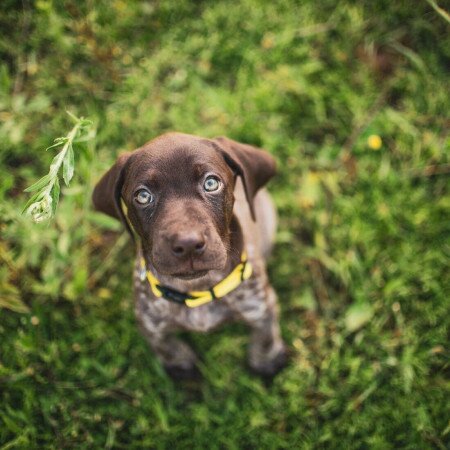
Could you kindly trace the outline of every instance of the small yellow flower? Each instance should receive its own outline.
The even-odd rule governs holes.
[[[435,354],[442,353],[446,350],[445,349],[442,345],[438,345],[436,346],[431,349],[431,353]]]
[[[314,205],[315,201],[309,197],[303,196],[299,198],[299,200],[300,206],[305,209],[309,209]]]
[[[40,322],[38,317],[36,316],[32,316],[30,321],[32,325],[36,326],[39,325]]]
[[[304,345],[301,339],[297,338],[296,337],[293,342],[294,347],[298,350],[300,350],[304,348]]]
[[[384,203],[379,204],[377,208],[378,213],[383,217],[387,217],[388,216],[390,211],[388,206],[387,204],[383,202]]]
[[[370,149],[371,148],[373,150],[378,150],[381,148],[382,144],[382,139],[377,135],[370,135],[367,140],[367,143]]]
[[[273,47],[274,45],[274,35],[271,33],[266,33],[263,37],[263,38],[261,42],[261,46],[265,49],[269,49]]]
[[[114,2],[113,6],[117,11],[121,13],[122,12],[127,8],[126,2],[118,0],[119,1]]]
[[[81,347],[79,343],[73,343],[72,346],[73,351],[78,352],[82,351],[81,350]]]
[[[35,62],[29,62],[26,69],[28,74],[31,75],[35,75],[38,70],[39,67],[38,66]]]
[[[131,64],[133,60],[131,56],[129,54],[125,54],[122,59],[123,64],[127,65]]]
[[[122,49],[118,46],[114,46],[112,49],[112,55],[116,57],[121,55],[122,53]]]
[[[98,297],[99,297],[102,299],[107,299],[111,298],[111,292],[109,289],[105,288],[99,288],[97,292]]]

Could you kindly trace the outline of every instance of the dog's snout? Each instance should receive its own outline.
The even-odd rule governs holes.
[[[173,254],[178,257],[182,258],[190,256],[201,255],[204,251],[206,247],[206,241],[204,236],[202,233],[194,231],[190,231],[185,233],[179,233],[175,234],[171,240],[171,249]]]

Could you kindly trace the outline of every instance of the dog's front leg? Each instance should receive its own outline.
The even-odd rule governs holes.
[[[169,319],[170,315],[170,311],[163,308],[152,307],[149,301],[150,293],[147,282],[140,279],[140,267],[137,261],[134,282],[135,304],[135,314],[141,331],[144,336],[157,357],[164,367],[167,373],[174,378],[196,378],[199,374],[196,365],[198,358],[192,349],[185,343],[173,335],[177,330]]]
[[[249,351],[249,362],[250,368],[259,374],[265,376],[273,376],[281,370],[287,363],[287,356],[286,347],[282,339],[278,319],[278,310],[275,292],[271,286],[267,286],[266,288],[252,296],[244,299],[240,302],[236,302],[238,309],[238,313],[246,323],[248,323],[252,330]]]
[[[140,328],[150,345],[150,346],[164,367],[167,373],[174,378],[194,378],[199,374],[196,366],[197,361],[197,357],[192,349],[185,343],[173,335],[174,330],[167,327],[158,326],[149,316],[139,318]]]

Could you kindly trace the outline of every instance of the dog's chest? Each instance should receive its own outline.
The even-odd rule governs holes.
[[[135,309],[137,318],[142,325],[153,332],[160,333],[176,329],[192,331],[205,332],[212,330],[225,322],[233,320],[238,320],[244,315],[253,315],[255,319],[263,316],[266,308],[265,301],[266,288],[263,277],[259,276],[258,269],[252,278],[245,281],[236,289],[224,297],[207,304],[198,307],[192,308],[169,301],[163,298],[156,298],[153,294],[147,281],[139,279],[139,270],[135,270],[134,277]]]

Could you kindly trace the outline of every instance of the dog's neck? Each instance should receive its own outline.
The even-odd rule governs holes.
[[[244,241],[241,227],[237,217],[233,215],[230,226],[229,243],[227,247],[227,260],[223,269],[217,270],[212,270],[203,276],[195,279],[187,280],[159,273],[152,264],[150,259],[147,254],[143,254],[148,268],[159,281],[164,285],[172,288],[181,292],[187,292],[195,290],[208,290],[226,277],[240,262],[242,252],[244,248]]]

